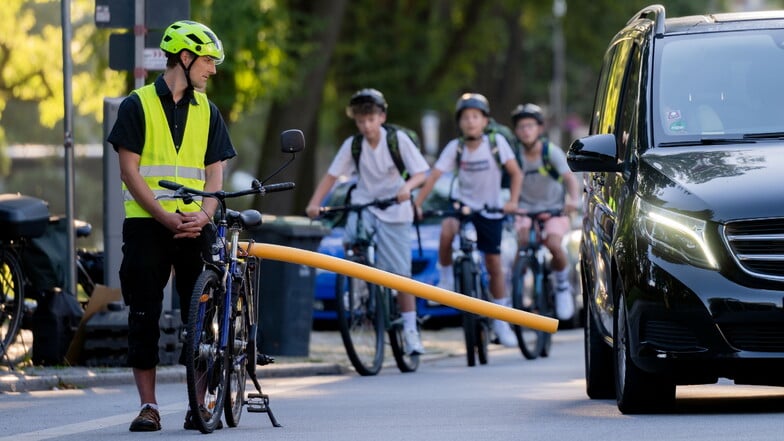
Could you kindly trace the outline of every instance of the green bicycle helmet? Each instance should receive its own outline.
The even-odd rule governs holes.
[[[480,110],[485,116],[490,117],[490,108],[489,103],[485,96],[477,93],[465,93],[457,100],[455,114],[456,120],[459,120],[463,110],[469,108],[474,108]]]
[[[205,25],[194,21],[186,20],[181,20],[170,25],[165,31],[161,42],[160,47],[165,53],[176,54],[183,50],[187,50],[199,56],[210,57],[217,65],[224,61],[224,50],[221,42],[213,31]]]

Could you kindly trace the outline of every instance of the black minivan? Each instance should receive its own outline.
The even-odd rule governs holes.
[[[665,18],[665,7],[656,5],[640,10],[613,39],[606,53],[598,85],[589,136],[575,141],[568,150],[568,163],[574,172],[586,172],[581,262],[586,319],[585,354],[587,393],[591,399],[615,397],[622,413],[667,411],[674,404],[676,385],[709,384],[726,377],[736,383],[784,386],[784,11],[737,13]]]

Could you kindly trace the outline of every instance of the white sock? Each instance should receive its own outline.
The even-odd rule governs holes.
[[[569,276],[569,268],[567,267],[560,271],[554,271],[555,278],[558,285],[566,284],[570,281],[568,280]]]
[[[155,410],[159,410],[158,407],[159,406],[155,403],[144,403],[143,405],[142,403],[140,410],[144,409],[145,407],[149,407]]]
[[[403,328],[405,332],[412,330],[416,331],[416,311],[409,311],[407,312],[402,312],[401,315],[403,322]]]

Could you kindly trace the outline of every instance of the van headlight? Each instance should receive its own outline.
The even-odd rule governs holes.
[[[697,266],[709,269],[718,269],[718,264],[709,246],[706,235],[706,222],[695,218],[660,208],[641,200],[639,200],[640,214],[637,218],[637,224],[640,231],[650,242],[653,248],[665,255],[688,263]]]

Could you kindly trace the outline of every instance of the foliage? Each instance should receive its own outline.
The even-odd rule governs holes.
[[[0,114],[21,109],[29,111],[26,126],[12,128],[5,126],[5,130],[13,131],[10,141],[16,139],[28,142],[40,142],[40,133],[52,130],[62,121],[64,113],[63,70],[61,19],[61,2],[52,0],[6,0],[0,11],[0,19],[4,24],[4,31],[0,36]],[[91,118],[95,122],[101,119],[104,96],[116,96],[124,89],[123,76],[119,73],[106,69],[107,61],[102,51],[108,39],[106,34],[95,32],[94,17],[94,0],[71,0],[72,39],[71,48],[73,64],[73,99],[75,114]],[[6,135],[0,127],[0,145],[5,145]],[[27,103],[36,103],[35,108],[23,105]]]

